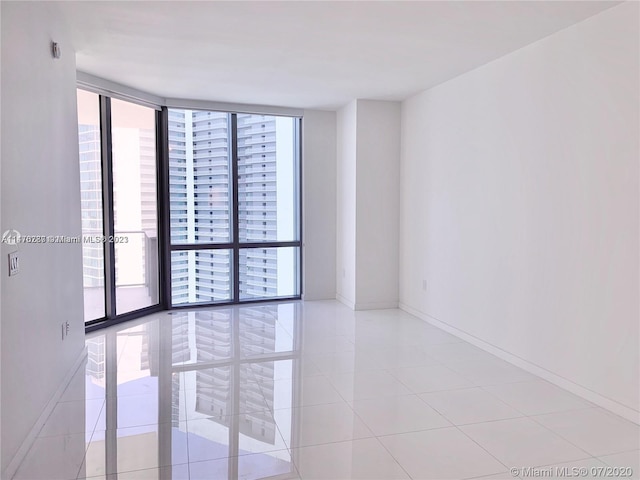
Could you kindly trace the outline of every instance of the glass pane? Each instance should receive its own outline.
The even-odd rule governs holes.
[[[299,261],[299,247],[278,247],[276,248],[254,248],[240,249],[239,269],[240,291],[240,300],[274,297],[289,297],[298,295],[299,289],[298,267]]]
[[[155,110],[123,101],[112,99],[112,119],[113,191],[115,236],[116,302],[116,313],[121,314],[153,305],[158,304],[158,247],[157,224],[156,168]]]
[[[238,132],[238,176],[239,242],[282,241],[298,240],[298,204],[297,173],[298,169],[297,138],[297,119],[292,118],[249,114],[237,114]]]
[[[81,187],[81,217],[83,238],[100,238],[103,234],[102,183],[100,131],[99,95],[81,90],[77,90],[78,123],[79,143],[79,163]],[[105,304],[104,245],[99,241],[82,243],[83,258],[84,314],[85,322],[105,317]]]
[[[231,276],[232,270],[232,254],[230,249],[216,249],[214,250],[202,250],[172,251],[171,258],[172,305],[191,303],[202,303],[230,301],[233,293]]]
[[[169,169],[171,236],[171,244],[226,243],[231,241],[231,214],[230,131],[227,113],[169,109]]]

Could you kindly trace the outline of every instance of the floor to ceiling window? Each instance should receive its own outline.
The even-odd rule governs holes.
[[[111,102],[113,192],[114,237],[116,301],[116,313],[121,314],[158,304],[158,244],[156,127],[155,110],[146,107],[114,99]]]
[[[300,295],[300,235],[299,148],[300,122],[299,118],[194,110],[168,109],[171,258],[171,300],[173,306],[195,304],[238,302],[274,298],[294,298]]]
[[[79,158],[80,164],[85,323],[89,324],[106,320],[111,320],[126,314],[160,306],[159,289],[159,268],[157,171],[156,110],[151,108],[78,89],[78,105]]]
[[[233,231],[231,139],[231,115],[226,113],[178,110],[169,109],[169,169],[171,256],[171,296],[173,305],[196,303],[228,302],[233,299],[233,252],[231,246]]]
[[[88,325],[144,313],[150,309],[263,300],[299,298],[301,293],[300,148],[301,120],[297,117],[182,109],[153,108],[78,89],[78,110],[82,211],[85,321]]]
[[[99,95],[82,90],[78,90],[78,119],[81,202],[81,218],[83,239],[101,238],[104,234],[103,224],[102,181]],[[105,317],[105,286],[104,245],[100,242],[84,241],[82,245],[83,258],[84,315],[87,322]]]

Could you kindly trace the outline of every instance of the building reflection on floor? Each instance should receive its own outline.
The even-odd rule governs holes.
[[[174,311],[138,324],[91,335],[87,340],[88,358],[86,369],[87,417],[98,415],[97,425],[91,436],[79,478],[112,474],[123,471],[122,465],[127,464],[127,470],[139,470],[157,467],[160,478],[198,478],[197,468],[202,470],[202,478],[288,478],[296,475],[288,448],[294,441],[295,409],[292,409],[298,365],[298,323],[296,319],[298,303],[242,307],[241,316],[237,307],[208,310]],[[291,413],[291,421],[274,420],[274,411],[286,409]],[[105,398],[100,413],[90,412],[92,398]]]

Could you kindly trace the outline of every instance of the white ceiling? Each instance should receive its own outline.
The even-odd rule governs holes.
[[[620,2],[593,1],[473,1],[403,2],[397,1],[313,2],[309,1],[209,2],[174,1],[160,2],[99,2],[82,1],[57,3],[70,31],[79,70],[166,98],[180,98],[307,108],[334,109],[356,98],[400,100],[470,70],[613,6]]]

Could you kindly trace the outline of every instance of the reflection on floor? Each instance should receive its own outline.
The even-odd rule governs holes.
[[[562,478],[572,471],[588,472],[587,478],[604,477],[596,467],[616,466],[634,469],[631,478],[638,478],[640,428],[399,310],[354,312],[334,301],[266,304],[162,313],[87,336],[88,360],[73,379],[16,474],[15,479],[187,479],[198,480],[221,479],[357,478],[420,479],[506,478],[534,476],[535,472],[550,472]]]

